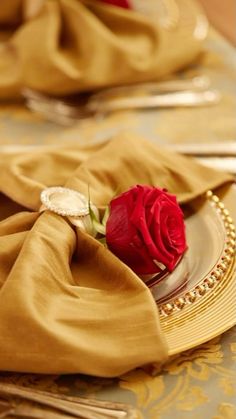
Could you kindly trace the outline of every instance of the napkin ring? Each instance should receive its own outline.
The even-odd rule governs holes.
[[[58,186],[56,187],[50,187],[43,190],[40,197],[42,204],[40,211],[46,210],[47,209],[51,211],[64,217],[83,217],[89,215],[89,204],[87,198],[82,194],[72,189],[67,188]]]
[[[42,204],[40,208],[40,211],[48,210],[68,219],[71,224],[81,229],[90,235],[94,237],[96,236],[96,231],[93,225],[92,220],[90,216],[90,208],[99,220],[99,212],[96,206],[90,202],[88,200],[84,195],[79,192],[72,189],[67,188],[59,186],[46,188],[42,191],[40,196]]]

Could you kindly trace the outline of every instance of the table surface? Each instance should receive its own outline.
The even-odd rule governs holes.
[[[183,419],[187,418],[232,419],[236,417],[236,326],[224,334],[194,349],[186,351],[167,364],[161,373],[154,377],[141,370],[133,371],[117,379],[102,379],[77,375],[71,376],[60,376],[5,373],[0,374],[0,382],[10,382],[59,393],[79,395],[131,404],[139,409],[143,418],[152,419]],[[236,79],[236,54],[234,49],[220,36],[215,31],[211,30],[203,53],[199,61],[186,71],[183,77],[204,74],[210,77],[214,86],[220,89],[223,95],[218,106],[142,112],[121,112],[100,120],[87,120],[68,127],[62,127],[28,111],[21,103],[0,105],[0,146],[13,145],[58,144],[63,143],[88,142],[109,137],[121,131],[134,131],[161,145],[169,143],[195,142],[236,141],[236,97],[235,93]]]

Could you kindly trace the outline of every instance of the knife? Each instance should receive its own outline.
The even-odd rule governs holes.
[[[226,157],[236,157],[236,140],[234,141],[226,141],[214,142],[210,143],[208,142],[190,143],[174,144],[170,144],[164,145],[174,151],[187,155],[198,156],[213,157],[211,156]]]

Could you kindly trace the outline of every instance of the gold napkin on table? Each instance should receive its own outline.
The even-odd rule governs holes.
[[[0,159],[0,273],[0,370],[7,370],[44,373],[83,373],[101,376],[116,376],[136,367],[152,363],[161,364],[167,359],[168,351],[159,321],[158,310],[149,290],[136,275],[97,240],[69,224],[65,218],[49,211],[39,212],[41,191],[46,187],[58,185],[69,187],[87,195],[89,185],[92,202],[99,207],[107,205],[118,189],[120,193],[136,183],[154,185],[167,188],[171,192],[176,193],[180,202],[187,202],[208,190],[231,181],[231,176],[202,166],[190,159],[159,149],[150,142],[127,134],[103,143],[87,146],[63,146],[56,148],[43,148],[39,151],[23,153],[1,154]]]
[[[106,86],[123,84],[157,79],[182,68],[193,61],[202,49],[202,38],[200,32],[195,30],[197,23],[202,15],[198,5],[194,0],[189,0],[186,8],[186,1],[176,0],[176,5],[179,17],[173,28],[166,28],[161,23],[161,19],[151,19],[137,12],[105,4],[97,0],[1,0],[0,13],[0,98],[9,98],[19,94],[23,86],[55,95],[61,95],[88,90],[93,90]]]

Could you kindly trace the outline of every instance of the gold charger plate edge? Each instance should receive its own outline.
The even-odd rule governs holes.
[[[177,355],[179,353],[197,346],[223,333],[232,327],[236,324],[236,307],[235,303],[236,289],[236,268],[234,261],[229,274],[209,295],[210,300],[208,305],[208,299],[199,300],[200,303],[192,304],[188,309],[189,314],[185,319],[185,310],[179,312],[178,316],[161,317],[161,326],[166,338],[169,349],[169,356]],[[227,188],[221,188],[217,193],[225,205],[236,224],[236,186],[235,184]]]

